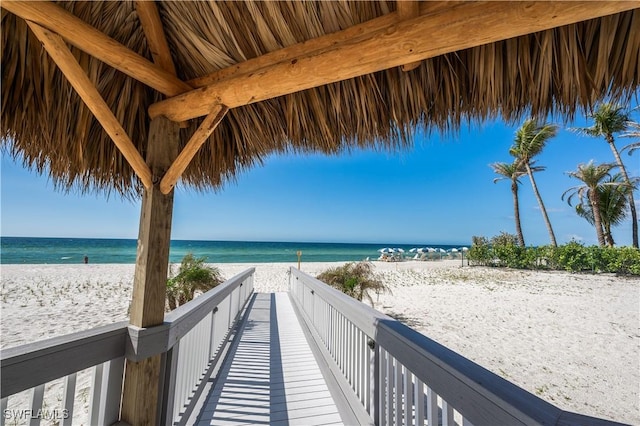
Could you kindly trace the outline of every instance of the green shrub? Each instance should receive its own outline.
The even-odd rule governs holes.
[[[514,235],[503,233],[490,239],[474,235],[468,257],[471,265],[498,266],[522,269],[535,269],[564,270],[574,272],[588,271],[593,272],[606,272],[620,274],[640,275],[640,250],[630,247],[606,247],[592,246],[586,247],[581,243],[573,241],[557,247],[551,246],[529,247],[525,248],[518,246]]]
[[[196,291],[200,291],[205,292],[215,287],[224,281],[218,268],[208,266],[204,265],[206,258],[195,258],[192,253],[189,253],[183,258],[177,274],[173,277],[167,280],[167,284],[166,297],[168,309],[172,310],[185,303],[193,299]]]
[[[328,269],[319,274],[316,278],[352,297],[360,301],[366,297],[373,306],[373,299],[370,294],[370,290],[379,293],[390,293],[390,289],[377,278],[373,273],[372,268],[372,264],[368,262],[357,262],[359,263],[350,262],[342,266]]]
[[[472,236],[472,245],[467,253],[467,257],[469,264],[484,266],[487,266],[491,264],[493,257],[489,242],[489,241],[486,237],[476,236]]]

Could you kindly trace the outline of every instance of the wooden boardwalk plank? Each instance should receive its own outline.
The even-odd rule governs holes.
[[[313,425],[342,424],[341,417],[307,341],[287,294],[283,293],[257,293],[237,338],[237,344],[231,350],[221,369],[215,384],[206,396],[200,413],[195,413],[187,424],[204,425],[242,425],[246,424],[293,425]]]

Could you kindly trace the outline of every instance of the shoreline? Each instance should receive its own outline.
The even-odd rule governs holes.
[[[386,262],[374,261],[374,270],[391,289],[392,294],[373,295],[376,309],[400,319],[418,331],[534,394],[566,410],[633,424],[640,424],[640,329],[640,280],[608,274],[575,274],[559,271],[537,271],[461,266],[460,258],[455,260]],[[69,265],[52,264],[26,265],[2,265],[0,346],[4,348],[119,321],[126,320],[135,264],[89,264]],[[215,264],[227,279],[251,267],[256,266],[256,292],[287,291],[289,266],[297,266],[297,262]],[[302,271],[314,276],[327,268],[342,265],[347,262],[301,262]]]

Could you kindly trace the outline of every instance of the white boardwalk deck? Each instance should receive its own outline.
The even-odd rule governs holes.
[[[214,386],[209,392],[202,408],[190,424],[203,425],[326,425],[343,424],[340,415],[295,314],[287,293],[258,293],[248,306],[248,314],[221,369]]]

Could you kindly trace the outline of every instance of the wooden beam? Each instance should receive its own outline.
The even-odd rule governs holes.
[[[135,0],[136,10],[140,21],[155,64],[159,65],[162,69],[177,77],[177,73],[163,28],[156,2],[152,0]],[[181,122],[179,127],[184,128],[190,127],[188,122]]]
[[[619,2],[615,1],[584,2],[570,1],[524,1],[512,2],[490,1],[452,2],[449,8],[383,28],[355,41],[337,43],[324,50],[311,52],[298,58],[271,65],[249,73],[240,74],[151,105],[149,112],[152,117],[163,115],[175,121],[183,121],[208,114],[213,104],[223,104],[233,108],[320,86],[460,50],[620,12],[639,7],[638,1]],[[324,37],[330,39],[340,39],[339,32]]]
[[[152,180],[151,171],[115,116],[85,72],[75,58],[62,38],[33,22],[27,21],[28,25],[65,76],[81,98],[111,138],[126,160],[131,166],[146,188],[152,187]]]
[[[162,193],[157,184],[143,192],[134,283],[130,313],[130,324],[140,327],[150,327],[163,324],[165,303],[173,206],[173,191],[166,195]],[[159,401],[160,365],[160,354],[138,362],[127,361],[123,394],[121,420],[133,425],[150,425],[157,424],[156,417]],[[147,160],[156,182],[163,175],[177,156],[179,137],[178,125],[161,117],[151,121],[150,127]]]
[[[176,183],[200,148],[222,120],[230,108],[223,105],[215,105],[212,110],[197,129],[164,176],[160,184],[160,189],[163,194],[167,194],[172,190]]]
[[[165,35],[157,6],[155,1],[142,0],[136,0],[135,4],[136,10],[146,37],[154,62],[164,70],[175,76],[177,75],[175,67],[167,40]]]
[[[420,15],[420,6],[419,1],[409,0],[397,0],[396,3],[398,16],[400,20],[407,20],[415,18]],[[421,61],[418,61],[402,65],[402,70],[406,72],[410,71],[418,67],[421,63]]]
[[[319,52],[331,48],[337,44],[352,42],[369,37],[374,32],[385,29],[400,21],[396,12],[392,12],[343,30],[288,46],[245,61],[201,77],[190,80],[187,83],[194,87],[203,87],[229,78],[237,75],[255,72],[261,69],[278,63],[290,61],[314,52]],[[420,15],[429,14],[450,7],[450,3],[446,1],[421,1],[420,6]]]
[[[168,96],[174,96],[187,91],[192,88],[167,71],[149,61],[75,16],[59,6],[48,1],[40,1],[36,2],[24,1],[3,0],[0,5],[4,9],[28,21],[34,22],[58,34],[68,42],[78,48],[120,71]]]

